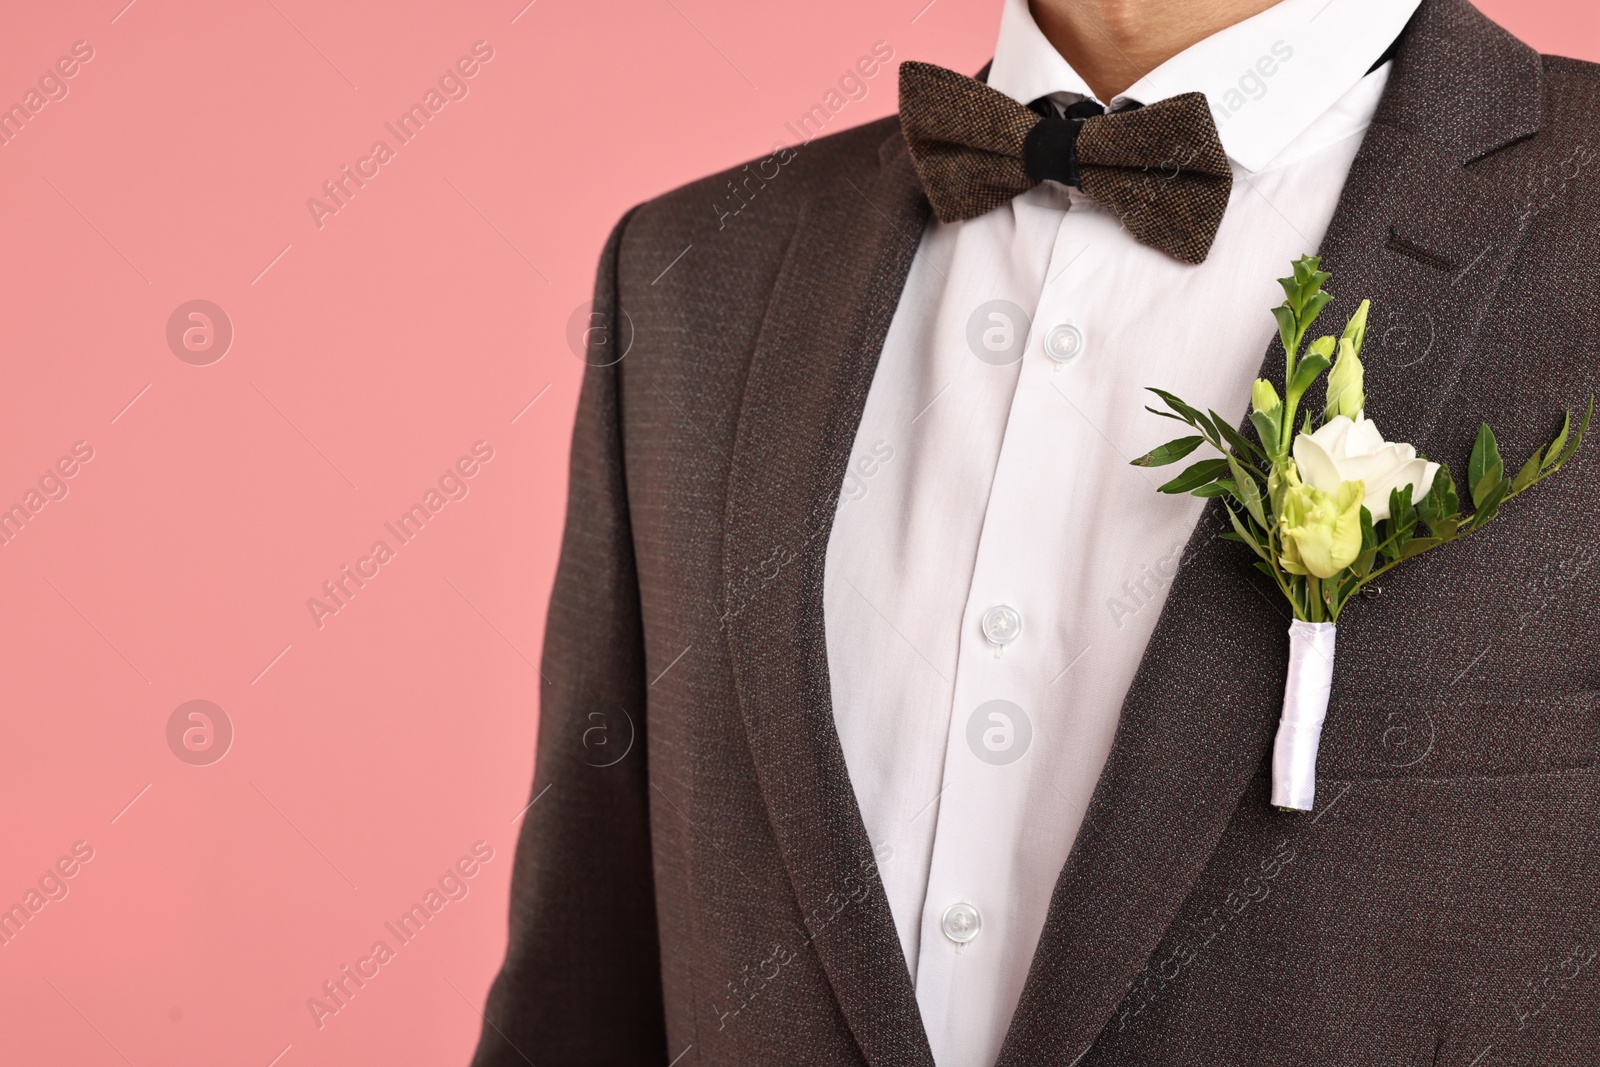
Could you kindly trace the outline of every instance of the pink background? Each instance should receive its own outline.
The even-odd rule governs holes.
[[[567,440],[582,366],[566,342],[607,230],[627,207],[704,173],[765,153],[879,39],[905,57],[976,70],[992,45],[999,0],[819,0],[796,6],[708,0],[313,3],[304,0],[9,3],[0,37],[0,104],[18,101],[79,40],[94,54],[0,151],[0,352],[0,508],[19,503],[78,441],[94,451],[0,550],[3,733],[0,742],[0,908],[20,901],[78,841],[94,854],[0,951],[0,1058],[11,1064],[113,1065],[465,1063],[480,1027],[478,1010],[500,959],[516,822],[528,801],[542,625],[562,520]],[[481,840],[494,854],[419,934],[319,1027],[306,1001],[391,934],[385,930]],[[1600,10],[1589,0],[1494,0],[1484,8],[1540,49],[1600,60]],[[169,748],[168,718],[191,699],[218,705],[235,733],[223,759],[196,766]],[[384,130],[480,40],[494,51],[410,144]],[[404,546],[386,529],[481,440],[493,451],[416,538]],[[166,339],[169,316],[195,298],[220,306],[235,334],[221,359],[215,342],[180,360]],[[396,552],[338,611],[316,622],[306,602],[383,538]],[[337,212],[315,219],[306,202],[383,139],[396,151]],[[835,120],[839,128],[888,114],[896,103],[891,69]],[[195,760],[223,751],[220,725],[190,736]]]

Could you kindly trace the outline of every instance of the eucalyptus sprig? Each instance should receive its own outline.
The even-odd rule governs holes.
[[[1206,445],[1219,455],[1192,463],[1159,491],[1220,498],[1233,528],[1221,536],[1248,545],[1258,558],[1254,565],[1277,585],[1300,620],[1335,623],[1351,596],[1400,563],[1481,529],[1510,500],[1559,471],[1580,448],[1594,410],[1593,396],[1575,427],[1569,410],[1559,433],[1508,477],[1493,430],[1482,424],[1467,465],[1467,492],[1473,511],[1465,517],[1450,469],[1417,456],[1411,445],[1385,442],[1365,415],[1364,375],[1360,359],[1371,302],[1363,299],[1338,336],[1327,335],[1305,344],[1313,323],[1333,298],[1323,287],[1330,277],[1315,256],[1294,261],[1290,277],[1279,279],[1287,298],[1273,310],[1285,354],[1285,395],[1280,399],[1269,380],[1255,381],[1249,421],[1254,441],[1215,411],[1202,412],[1166,390],[1151,388],[1168,410],[1146,409],[1184,423],[1198,432],[1165,443],[1132,463],[1150,468],[1177,463]],[[1329,370],[1322,416],[1301,410],[1308,390]],[[1369,489],[1365,479],[1344,479],[1344,470],[1364,470],[1377,484]],[[1386,496],[1376,490],[1404,475],[1406,481],[1391,485]]]

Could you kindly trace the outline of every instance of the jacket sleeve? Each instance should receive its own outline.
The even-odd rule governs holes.
[[[513,870],[507,954],[490,991],[474,1067],[665,1064],[666,1053],[651,852],[644,730],[645,690],[642,626],[622,455],[619,397],[620,363],[608,366],[596,335],[581,390],[572,445],[567,516],[544,642],[536,765],[530,807],[523,816]],[[617,263],[627,216],[614,229],[602,253],[594,301],[597,322],[613,322],[618,309]]]

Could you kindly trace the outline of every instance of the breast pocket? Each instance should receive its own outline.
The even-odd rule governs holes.
[[[1498,698],[1475,693],[1424,699],[1366,699],[1335,696],[1327,715],[1318,762],[1318,779],[1351,781],[1369,779],[1496,777],[1545,773],[1593,766],[1600,744],[1600,692],[1584,691]]]

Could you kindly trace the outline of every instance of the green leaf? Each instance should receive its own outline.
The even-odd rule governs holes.
[[[1292,314],[1297,314],[1303,302],[1300,279],[1297,271],[1289,277],[1280,278],[1276,280],[1285,292],[1285,302],[1282,306]]]
[[[1271,454],[1276,449],[1281,435],[1281,416],[1284,409],[1280,406],[1271,414],[1260,412],[1251,412],[1250,419],[1260,440]]]
[[[1350,570],[1356,577],[1364,577],[1370,572],[1378,553],[1376,532],[1373,524],[1370,510],[1363,506],[1361,512],[1362,551],[1351,565]],[[1349,595],[1352,589],[1346,589],[1341,591],[1341,599]]]
[[[1441,465],[1428,492],[1417,506],[1418,517],[1428,528],[1431,534],[1445,540],[1452,540],[1456,535],[1460,522],[1457,512],[1458,507],[1447,470]]]
[[[1206,440],[1202,437],[1197,435],[1180,438],[1166,443],[1139,458],[1131,461],[1131,465],[1146,467],[1154,467],[1167,465],[1176,462],[1192,453]]]
[[[1494,518],[1500,505],[1508,493],[1511,484],[1509,479],[1501,478],[1499,482],[1490,487],[1481,503],[1476,509],[1470,521],[1470,529],[1475,530],[1481,528]]]
[[[1458,518],[1453,516],[1449,518],[1442,518],[1427,524],[1430,533],[1444,541],[1454,540],[1458,533],[1462,521]]]
[[[1193,425],[1180,416],[1169,411],[1163,411],[1146,405],[1145,410],[1150,413],[1184,423],[1187,425]]]
[[[1323,372],[1331,365],[1331,361],[1324,355],[1314,352],[1309,352],[1297,365],[1293,379],[1288,388],[1288,396],[1291,402],[1300,398]]]
[[[1423,537],[1421,538],[1413,538],[1407,541],[1401,546],[1400,559],[1409,559],[1443,543],[1442,538],[1432,537]]]
[[[1166,391],[1151,387],[1148,391],[1153,392],[1191,424],[1200,429],[1209,436],[1217,437],[1215,428],[1201,412],[1174,395]]]
[[[1415,504],[1420,521],[1432,527],[1435,522],[1443,518],[1441,513],[1442,501],[1430,486],[1430,491],[1424,495],[1421,501]]]
[[[1439,510],[1442,519],[1458,519],[1460,506],[1453,479],[1447,464],[1441,464],[1430,490],[1430,497],[1437,494],[1439,499]]]
[[[1516,493],[1520,492],[1535,482],[1538,478],[1542,464],[1542,449],[1536,449],[1512,480],[1511,492]]]
[[[1272,313],[1277,321],[1280,339],[1284,347],[1286,353],[1292,356],[1298,345],[1297,339],[1298,333],[1298,319],[1295,311],[1287,305],[1281,305],[1272,309]],[[1288,279],[1279,279],[1280,284],[1287,286]]]
[[[1264,574],[1276,584],[1278,579],[1276,573],[1271,565],[1267,561],[1258,560],[1253,563],[1253,566]]]
[[[1416,524],[1417,514],[1409,502],[1409,487],[1398,487],[1391,490],[1390,501],[1390,516],[1376,525],[1375,534],[1378,552],[1388,561],[1398,561],[1402,544],[1411,536]]]
[[[1331,276],[1330,272],[1320,271],[1320,256],[1303,255],[1292,263],[1294,278],[1307,292],[1318,290]]]
[[[1212,498],[1238,494],[1235,483],[1227,479],[1220,480],[1203,485],[1196,489],[1192,490],[1190,495],[1202,498]]]
[[[1481,427],[1469,461],[1468,472],[1468,483],[1475,508],[1481,507],[1483,502],[1501,478],[1503,465],[1495,437],[1488,424],[1484,423]]]
[[[1209,410],[1210,418],[1223,440],[1242,458],[1247,459],[1251,457],[1264,458],[1264,454],[1258,446],[1249,440],[1234,426],[1213,410]]]
[[[1547,465],[1556,465],[1560,460],[1562,449],[1568,437],[1571,426],[1571,415],[1570,410],[1565,413],[1563,426],[1556,438],[1551,442],[1545,452]]]
[[[1207,459],[1194,464],[1184,470],[1178,477],[1159,487],[1160,492],[1172,494],[1186,493],[1216,479],[1221,477],[1229,471],[1228,461],[1224,459]]]
[[[1245,506],[1250,515],[1261,527],[1266,528],[1268,524],[1262,502],[1260,488],[1255,477],[1245,470],[1238,460],[1231,456],[1228,459],[1235,486],[1234,494]]]
[[[1557,461],[1558,465],[1564,465],[1576,452],[1581,445],[1587,432],[1594,409],[1594,397],[1591,395],[1587,409],[1579,424],[1575,437],[1567,446],[1566,450]]]
[[[1266,548],[1255,537],[1253,533],[1241,520],[1233,508],[1225,505],[1227,511],[1235,533],[1247,544],[1264,560],[1269,558]]]
[[[1390,518],[1386,520],[1388,533],[1382,548],[1387,558],[1397,558],[1401,546],[1411,535],[1416,526],[1417,514],[1411,502],[1411,486],[1393,487],[1390,498]]]
[[[1320,291],[1309,297],[1301,316],[1302,330],[1308,330],[1322,311],[1333,299],[1332,295]],[[1331,276],[1325,272],[1318,272],[1324,280]]]
[[[1472,492],[1475,508],[1481,508],[1502,479],[1503,473],[1500,467],[1496,466],[1490,469],[1479,482],[1474,485]]]

